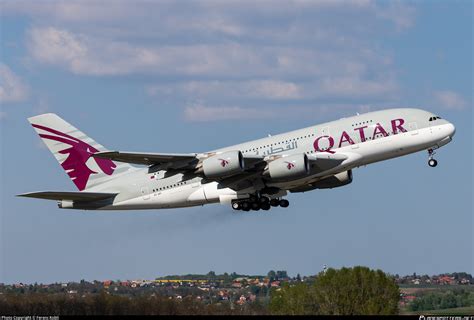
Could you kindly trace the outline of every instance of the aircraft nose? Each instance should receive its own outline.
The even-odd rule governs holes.
[[[447,130],[448,134],[451,138],[453,137],[456,131],[456,130],[455,126],[451,123],[449,123],[445,126],[447,126]]]

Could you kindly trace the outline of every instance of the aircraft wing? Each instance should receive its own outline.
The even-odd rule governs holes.
[[[164,165],[164,167],[170,169],[170,168],[175,169],[184,168],[189,166],[198,161],[197,154],[193,153],[187,154],[159,153],[137,153],[133,152],[111,151],[107,151],[105,152],[99,152],[94,154],[93,157],[108,159],[115,161],[123,162],[140,165]]]
[[[52,191],[44,191],[40,192],[34,192],[16,195],[18,196],[36,198],[51,200],[62,200],[83,201],[87,202],[90,201],[97,201],[107,199],[113,197],[117,195],[117,193],[110,193],[88,192],[74,192]]]
[[[99,152],[94,154],[93,157],[108,159],[115,161],[123,162],[140,165],[146,165],[150,166],[159,165],[163,169],[195,169],[196,164],[200,161],[197,153],[182,154],[164,153],[140,153],[116,151],[107,151],[105,152]],[[244,156],[244,159],[247,166],[252,167],[257,163],[263,161],[263,156]]]
[[[123,162],[140,165],[157,166],[162,170],[175,169],[175,170],[194,171],[201,160],[211,154],[203,154],[191,153],[185,154],[163,153],[144,153],[113,151],[95,153],[93,157],[108,159],[114,161]],[[246,188],[257,180],[262,179],[262,174],[268,162],[273,160],[259,155],[244,155],[245,167],[245,171],[237,174],[221,178],[207,179],[211,181],[217,181],[222,185],[237,190]],[[308,156],[313,172],[322,172],[336,167],[349,158],[348,155],[339,153],[320,153]]]

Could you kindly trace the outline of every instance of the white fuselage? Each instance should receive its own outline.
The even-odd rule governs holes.
[[[200,176],[182,172],[173,173],[164,171],[149,172],[148,168],[144,169],[133,168],[108,183],[102,184],[89,190],[97,192],[114,192],[118,193],[113,202],[102,207],[93,209],[114,210],[171,208],[195,206],[211,203],[229,203],[234,199],[245,198],[265,187],[271,187],[281,190],[270,197],[280,197],[287,194],[287,190],[303,187],[336,174],[372,163],[393,158],[428,149],[436,149],[450,142],[455,132],[454,126],[445,120],[437,118],[432,121],[434,114],[418,109],[390,109],[360,115],[244,143],[212,151],[218,153],[237,149],[245,156],[261,156],[267,159],[304,153],[318,165],[318,159],[325,156],[332,157],[343,154],[346,159],[336,166],[326,169],[316,166],[306,175],[290,181],[277,181],[259,176],[254,177],[250,185],[237,191],[228,187],[222,187],[219,182],[208,182]]]

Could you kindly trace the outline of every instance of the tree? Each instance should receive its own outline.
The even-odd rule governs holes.
[[[367,314],[371,315],[392,314],[398,314],[399,289],[394,280],[380,270],[375,271],[364,267],[356,267],[337,270],[331,268],[317,275],[312,285],[301,283],[292,286],[286,285],[279,291],[274,291],[270,305],[271,312],[275,314],[284,314],[299,315],[314,314],[345,315],[356,315]]]
[[[314,283],[313,287],[315,300],[319,303],[320,311],[323,314],[341,315],[346,314],[354,315],[363,314],[377,315],[386,314],[398,314],[399,291],[398,287],[393,279],[380,270],[373,271],[368,268],[359,266],[352,268],[343,268],[339,270],[329,269],[323,274],[319,274]]]
[[[273,270],[272,270],[268,272],[267,276],[271,281],[275,279],[276,277],[276,272]]]
[[[282,315],[304,315],[319,314],[318,307],[310,293],[312,293],[308,285],[304,283],[299,283],[292,286],[286,283],[279,291],[273,291],[270,303],[270,309],[273,314]]]
[[[285,270],[281,271],[277,271],[276,274],[276,278],[279,279],[283,279],[288,278],[287,271],[283,271]]]

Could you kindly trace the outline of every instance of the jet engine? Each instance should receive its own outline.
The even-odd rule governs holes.
[[[295,188],[289,190],[293,193],[304,192],[316,189],[330,189],[343,186],[350,184],[353,180],[352,170],[348,170],[318,181],[310,184]]]
[[[269,163],[267,168],[265,174],[276,180],[293,180],[306,175],[309,174],[310,170],[309,162],[306,154],[302,153],[284,157],[279,158],[270,162]]]
[[[239,173],[243,171],[245,166],[242,153],[239,151],[230,151],[218,154],[217,154],[203,160],[202,165],[202,169],[205,176],[211,178],[225,177],[231,175]]]

